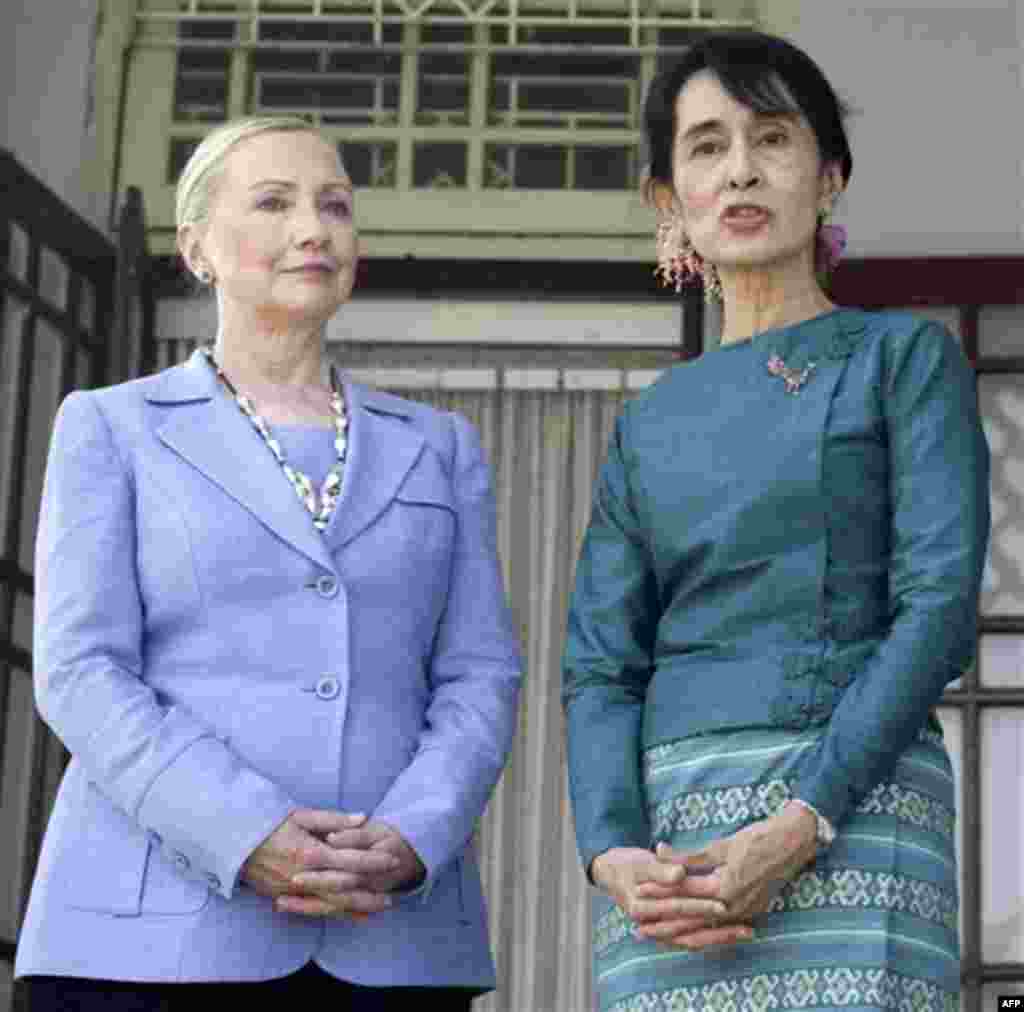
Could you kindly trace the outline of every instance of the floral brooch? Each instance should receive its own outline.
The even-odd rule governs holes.
[[[785,384],[786,393],[794,394],[798,393],[808,380],[816,366],[816,362],[809,362],[801,369],[789,368],[780,356],[774,354],[768,359],[767,369],[770,374],[781,377]]]

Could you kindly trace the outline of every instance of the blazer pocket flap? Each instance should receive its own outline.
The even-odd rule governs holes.
[[[61,890],[68,907],[127,916],[139,915],[149,841],[145,834],[129,817],[101,795],[95,786],[85,783],[75,831],[69,833],[61,860]]]
[[[163,914],[192,913],[202,908],[210,898],[210,891],[205,884],[182,876],[163,856],[143,829],[89,783],[84,787],[76,832],[70,835],[62,859],[62,890],[67,907],[128,917],[148,913]]]

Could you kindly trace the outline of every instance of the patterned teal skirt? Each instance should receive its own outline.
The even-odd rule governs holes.
[[[602,893],[594,892],[594,985],[601,1012],[773,1012],[840,1008],[908,1012],[957,1012],[960,988],[954,786],[950,763],[940,735],[926,730],[901,758],[890,779],[876,787],[842,826],[835,843],[777,897],[769,911],[754,921],[754,940],[697,954],[668,948],[632,936],[632,922]],[[696,850],[776,811],[787,800],[798,757],[814,745],[819,734],[770,730],[737,732],[679,741],[649,749],[644,755],[644,775],[654,839],[682,850]]]

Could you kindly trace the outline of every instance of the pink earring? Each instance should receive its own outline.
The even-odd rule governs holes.
[[[720,279],[714,265],[705,261],[695,249],[686,233],[682,218],[677,212],[661,216],[657,226],[656,237],[656,252],[658,264],[654,273],[663,285],[674,288],[679,293],[685,284],[702,283],[706,302],[721,300],[722,294]]]
[[[829,224],[829,219],[831,215],[831,207],[820,209],[818,216],[817,253],[817,260],[819,271],[827,276],[833,271],[844,255],[848,240],[848,233],[846,228],[842,226]]]

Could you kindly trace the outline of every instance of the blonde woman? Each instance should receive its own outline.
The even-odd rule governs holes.
[[[324,327],[352,293],[357,258],[352,187],[334,145],[299,119],[246,119],[226,124],[201,143],[180,177],[177,206],[180,251],[190,270],[217,293],[217,335],[185,364],[133,383],[70,395],[56,418],[39,523],[36,573],[35,682],[39,711],[73,755],[47,831],[16,958],[34,1009],[177,1010],[200,998],[284,997],[329,1000],[334,1009],[467,1008],[472,997],[495,986],[482,892],[470,837],[507,757],[515,722],[520,662],[496,556],[491,478],[475,432],[464,419],[349,383],[328,363]]]

